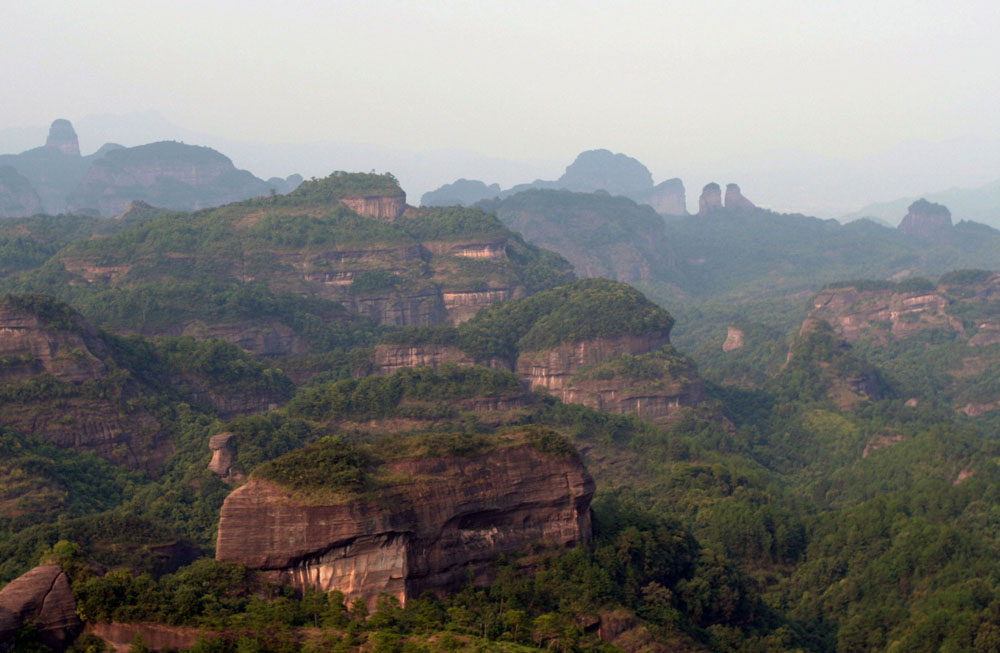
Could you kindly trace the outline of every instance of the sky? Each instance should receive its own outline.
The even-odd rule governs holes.
[[[0,70],[0,128],[49,123],[53,118],[154,111],[189,130],[231,140],[273,143],[344,142],[415,151],[456,149],[516,161],[569,163],[579,151],[600,147],[627,153],[648,164],[658,181],[680,170],[700,170],[723,161],[755,161],[771,152],[792,151],[845,160],[861,160],[909,142],[1000,135],[1000,13],[994,1],[849,0],[832,3],[793,1],[590,2],[583,0],[284,2],[89,0],[85,2],[5,2],[0,32],[7,63]]]

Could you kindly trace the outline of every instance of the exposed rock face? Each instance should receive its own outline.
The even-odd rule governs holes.
[[[391,293],[355,298],[351,306],[352,310],[381,324],[396,326],[427,326],[439,324],[446,321],[448,315],[441,292],[433,289],[408,295],[400,295]]]
[[[719,184],[713,182],[708,184],[704,187],[699,200],[699,215],[704,215],[712,211],[723,209],[721,190]]]
[[[523,296],[524,294],[523,288],[513,290],[509,288],[499,288],[490,290],[474,291],[444,291],[441,296],[447,316],[447,320],[450,324],[457,325],[470,319],[483,309],[496,303]]]
[[[312,349],[308,342],[286,325],[272,321],[245,322],[234,324],[206,324],[197,320],[186,325],[178,335],[189,336],[199,339],[219,338],[235,344],[247,352],[256,356],[268,358],[308,354]]]
[[[242,472],[235,468],[236,458],[236,451],[233,441],[235,434],[230,432],[215,434],[209,441],[209,448],[212,452],[212,458],[208,466],[209,470],[227,482],[240,482],[243,478]]]
[[[738,185],[733,183],[726,185],[725,202],[725,208],[728,210],[747,210],[756,208],[755,205],[743,196]]]
[[[920,199],[909,206],[907,214],[899,224],[898,229],[902,232],[926,239],[932,239],[952,227],[951,213],[945,206]]]
[[[592,478],[575,458],[544,455],[529,444],[516,444],[461,458],[411,459],[388,463],[389,472],[402,480],[380,491],[380,500],[311,501],[297,498],[268,482],[253,479],[226,497],[221,513],[216,557],[264,570],[295,586],[341,591],[351,600],[361,596],[371,605],[381,591],[404,601],[425,591],[450,591],[464,584],[470,574],[481,583],[488,578],[490,560],[499,554],[520,551],[531,542],[544,541],[563,548],[588,542],[591,528],[589,505],[595,487]]]
[[[724,352],[729,352],[744,346],[745,334],[742,330],[732,326],[731,325],[728,329],[727,337],[722,347]]]
[[[8,584],[0,592],[0,651],[13,650],[14,635],[27,622],[35,623],[40,642],[55,650],[64,650],[81,630],[82,625],[76,614],[76,605],[67,577],[59,565],[52,564],[36,567]]]
[[[378,195],[340,198],[340,202],[360,215],[390,221],[394,221],[403,215],[406,208],[406,197],[405,193],[390,195]]]
[[[94,334],[83,329],[79,330],[51,328],[35,314],[9,302],[0,302],[0,361],[0,382],[22,381],[44,372],[61,381],[80,382],[103,376],[107,370],[101,360],[108,352]]]
[[[8,404],[0,413],[0,426],[6,426],[26,435],[43,437],[59,447],[92,452],[116,462],[133,467],[156,468],[170,455],[171,447],[158,421],[145,409],[138,407],[124,412],[113,399],[97,400],[83,396],[70,397]],[[108,371],[103,361],[110,352],[94,330],[77,315],[64,315],[65,324],[39,318],[38,313],[48,309],[29,310],[30,300],[16,297],[0,303],[0,383],[18,383],[31,380],[45,374],[62,383],[75,384],[106,378]]]
[[[938,291],[899,293],[889,289],[859,291],[855,286],[824,290],[814,297],[811,317],[824,320],[832,325],[839,335],[849,342],[856,342],[864,338],[883,339],[889,335],[899,338],[906,337],[928,328],[941,328],[965,333],[962,324],[958,319],[945,313],[950,301]]]
[[[569,343],[563,343],[555,348],[538,352],[527,352],[520,355],[517,362],[516,371],[528,380],[532,388],[545,388],[560,398],[571,382],[573,376],[584,366],[596,365],[608,359],[626,354],[638,355],[650,352],[669,344],[669,333],[650,333],[640,335],[598,339]]]
[[[390,345],[380,344],[375,346],[375,366],[379,375],[388,375],[407,367],[429,366],[436,370],[442,363],[450,362],[462,365],[475,365],[475,360],[453,345],[430,344],[414,345]]]
[[[42,207],[40,198],[28,179],[19,173],[14,167],[6,165],[0,165],[0,218],[8,217],[33,215],[40,212]]]
[[[682,180],[678,178],[674,178],[662,182],[650,189],[631,193],[629,196],[638,203],[650,205],[657,213],[663,215],[681,216],[687,215],[686,192]]]
[[[882,433],[872,437],[866,445],[862,455],[865,459],[875,451],[893,446],[899,443],[903,440],[903,435],[896,433]]]
[[[51,124],[45,147],[57,150],[65,154],[73,156],[80,156],[80,152],[77,134],[69,121],[64,119],[57,119]]]
[[[556,393],[565,402],[578,403],[607,412],[623,414],[633,414],[645,419],[656,422],[669,421],[681,407],[692,407],[708,399],[703,384],[699,379],[692,382],[679,380],[671,383],[660,383],[653,387],[646,387],[640,383],[630,383],[617,379],[604,381],[596,380],[578,381]]]
[[[506,246],[508,242],[506,238],[480,242],[428,242],[423,245],[433,254],[457,256],[465,258],[500,260],[507,258]]]

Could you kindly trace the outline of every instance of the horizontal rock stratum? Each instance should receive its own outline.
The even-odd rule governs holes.
[[[250,481],[227,496],[221,511],[216,558],[271,572],[275,579],[301,589],[340,590],[351,600],[361,597],[371,605],[381,592],[393,595],[403,602],[426,591],[447,591],[459,588],[471,577],[486,582],[490,563],[497,555],[529,551],[534,543],[551,548],[574,547],[591,538],[590,502],[595,488],[591,477],[572,450],[551,450],[550,443],[566,442],[556,433],[530,431],[493,437],[485,450],[465,455],[406,457],[379,463],[369,471],[377,480],[375,489],[344,493],[294,491],[254,474]],[[323,456],[323,451],[306,451],[309,458]]]

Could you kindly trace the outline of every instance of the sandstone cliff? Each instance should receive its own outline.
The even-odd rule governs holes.
[[[373,218],[394,221],[401,217],[406,209],[406,196],[404,192],[394,194],[384,195],[350,196],[340,198],[340,202],[358,214]]]
[[[728,210],[750,210],[756,208],[755,205],[742,195],[739,186],[733,183],[729,183],[726,187],[724,206]]]
[[[718,210],[723,208],[722,199],[721,188],[718,183],[712,182],[705,186],[699,198],[699,208],[698,215],[704,215],[712,211]]]
[[[36,567],[7,584],[0,592],[0,651],[13,651],[14,636],[21,627],[29,622],[34,624],[41,643],[55,650],[65,650],[82,628],[82,624],[76,614],[76,604],[67,578],[59,565],[52,564]]]
[[[899,292],[892,286],[861,290],[854,284],[843,287],[825,289],[813,298],[810,317],[827,321],[847,342],[856,342],[863,339],[883,340],[889,336],[903,338],[926,329],[939,328],[964,333],[962,322],[946,312],[951,301],[936,289]]]
[[[589,505],[595,485],[586,470],[573,455],[545,454],[521,435],[485,452],[457,457],[408,458],[386,462],[376,471],[383,480],[374,496],[300,495],[263,480],[253,479],[228,496],[221,510],[216,558],[272,572],[274,576],[297,587],[342,591],[350,600],[361,596],[371,605],[381,591],[405,601],[426,591],[449,591],[461,586],[471,576],[482,582],[488,577],[489,562],[499,554],[521,552],[531,543],[544,542],[557,547],[577,546],[590,540]]]
[[[77,134],[69,121],[64,119],[56,119],[50,126],[49,133],[44,147],[56,150],[64,154],[74,156],[80,156],[79,144]]]
[[[926,239],[932,239],[951,229],[952,221],[950,212],[945,206],[920,199],[910,205],[907,214],[898,225],[898,229],[902,232]]]
[[[650,189],[638,192],[633,192],[628,196],[640,204],[646,204],[650,206],[660,215],[681,216],[688,215],[686,201],[686,192],[682,180],[678,178],[674,178],[662,182]]]

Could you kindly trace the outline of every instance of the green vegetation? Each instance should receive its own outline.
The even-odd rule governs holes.
[[[332,204],[345,197],[359,197],[381,195],[401,195],[402,191],[395,177],[390,173],[379,174],[373,173],[350,173],[342,171],[336,171],[329,176],[321,179],[314,178],[303,182],[297,189],[285,195],[274,198],[275,203],[286,206],[296,206],[326,204]]]

